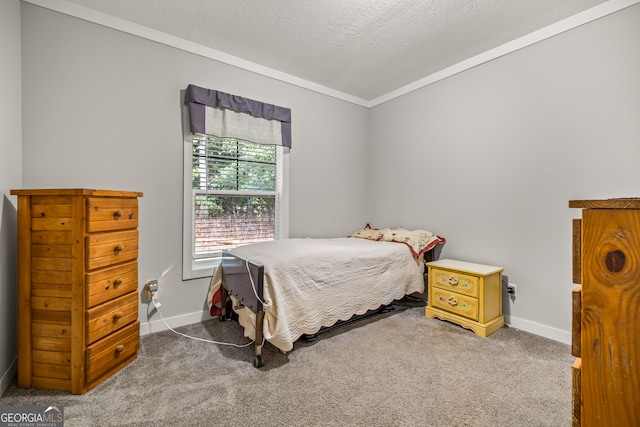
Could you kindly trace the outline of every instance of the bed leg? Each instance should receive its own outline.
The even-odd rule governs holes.
[[[394,309],[393,305],[389,304],[390,305],[383,305],[379,308],[379,312],[382,313],[387,313],[393,311],[394,311]]]
[[[307,342],[313,342],[318,338],[318,334],[316,333],[314,334],[303,334],[301,337],[302,341]]]
[[[228,292],[224,285],[221,285],[220,289],[221,297],[221,313],[219,317],[219,321],[226,321],[229,317],[229,313],[227,313],[227,306]]]
[[[264,364],[262,356],[263,338],[263,329],[264,311],[259,311],[256,315],[256,325],[255,344],[255,348],[254,367],[258,368],[262,367]]]

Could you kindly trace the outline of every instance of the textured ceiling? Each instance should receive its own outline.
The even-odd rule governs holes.
[[[83,6],[167,33],[365,100],[374,99],[441,70],[605,2],[599,0],[253,0],[69,0]]]

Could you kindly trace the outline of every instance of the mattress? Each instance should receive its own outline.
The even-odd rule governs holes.
[[[247,245],[234,249],[232,253],[264,265],[264,312],[263,333],[266,340],[284,352],[291,350],[295,341],[304,334],[314,334],[324,326],[329,326],[389,303],[413,292],[423,292],[424,288],[422,252],[418,255],[405,244],[394,242],[369,240],[361,238],[333,238],[329,239],[285,239]],[[255,338],[255,315],[247,308],[242,308],[237,311],[245,336]],[[221,268],[218,268],[212,279],[209,295],[210,306],[214,295],[219,290],[222,280]]]

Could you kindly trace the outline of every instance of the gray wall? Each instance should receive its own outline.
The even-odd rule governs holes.
[[[640,48],[640,6],[635,6],[377,106],[371,110],[173,48],[31,5],[8,0],[0,1],[0,87],[0,150],[0,185],[2,192],[0,243],[0,373],[10,380],[15,353],[15,200],[7,196],[10,187],[84,187],[144,191],[140,204],[140,290],[147,278],[159,278],[163,313],[175,325],[203,319],[208,280],[181,281],[182,219],[182,133],[180,121],[180,90],[192,83],[292,108],[294,145],[290,155],[290,237],[326,237],[346,235],[369,221],[375,226],[400,226],[430,229],[448,238],[443,256],[504,266],[506,275],[519,286],[516,302],[504,302],[509,321],[523,329],[566,341],[570,335],[571,247],[571,220],[580,213],[566,208],[568,199],[637,196],[639,172],[635,164],[640,150]],[[157,316],[147,317],[147,304],[140,304],[140,320],[149,330],[162,329]]]
[[[0,1],[0,67],[0,245],[0,395],[5,391],[16,372],[17,342],[17,259],[16,254],[17,230],[16,202],[15,197],[8,195],[11,189],[20,187],[21,183],[21,78],[20,25],[20,0]]]
[[[518,284],[516,301],[505,301],[504,309],[513,325],[567,342],[571,328],[571,261],[572,219],[581,213],[568,208],[569,199],[625,197],[640,196],[640,63],[640,4],[533,45],[378,106],[371,110],[370,164],[377,166],[369,171],[369,212],[373,226],[399,225],[429,229],[448,238],[442,256],[504,267],[510,282]]]
[[[23,140],[23,186],[28,187],[80,187],[142,191],[145,195],[140,201],[140,230],[139,284],[141,291],[147,279],[159,278],[159,298],[165,318],[173,318],[174,323],[190,323],[203,318],[208,280],[182,281],[183,145],[180,92],[190,83],[292,108],[293,147],[290,153],[290,236],[343,236],[362,226],[366,211],[365,161],[361,156],[367,142],[367,109],[199,56],[29,4],[22,4],[23,105],[25,110]],[[159,321],[159,315],[147,318],[147,304],[142,304],[139,312],[144,332],[146,323]]]

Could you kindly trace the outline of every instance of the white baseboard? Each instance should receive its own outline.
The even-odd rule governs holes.
[[[518,317],[505,315],[505,323],[512,327],[537,335],[570,345],[572,339],[571,332],[555,328],[545,325],[519,318]]]
[[[2,396],[10,384],[13,379],[17,374],[17,359],[16,357],[5,372],[0,379],[0,396]]]
[[[142,336],[170,329],[168,327],[175,328],[192,324],[212,319],[213,318],[207,311],[203,310],[203,311],[190,313],[171,317],[165,317],[164,320],[157,314],[158,319],[147,322],[141,322],[140,327],[140,333]]]

